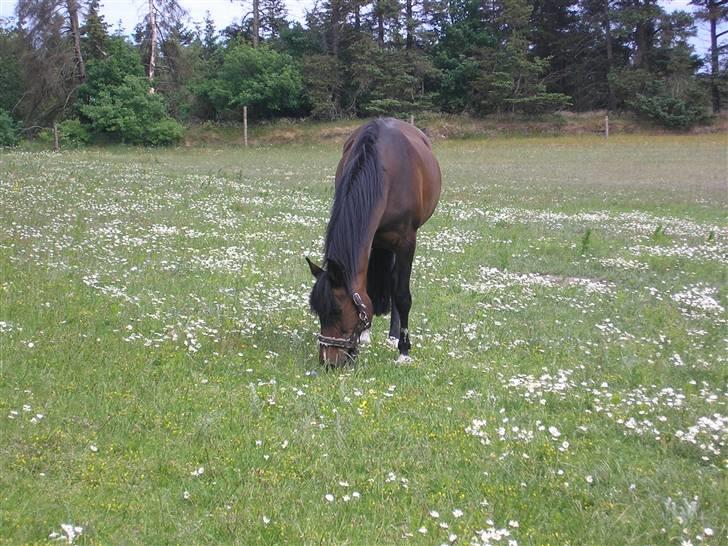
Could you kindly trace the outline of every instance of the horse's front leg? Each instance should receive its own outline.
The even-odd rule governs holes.
[[[387,343],[393,348],[397,348],[398,346],[400,334],[400,315],[396,303],[397,277],[397,268],[396,257],[395,260],[395,264],[391,271],[390,286],[391,308],[390,326],[389,330]]]
[[[390,325],[388,337],[388,344],[394,348],[398,348],[400,333],[400,316],[395,301],[394,291],[393,291],[391,307],[391,312]]]
[[[399,313],[399,319],[400,325],[399,334],[398,349],[400,353],[399,362],[406,362],[411,360],[409,353],[411,346],[408,321],[412,302],[410,287],[410,281],[412,265],[415,249],[415,242],[413,238],[411,243],[397,252],[396,285],[396,290],[394,296],[394,302]]]

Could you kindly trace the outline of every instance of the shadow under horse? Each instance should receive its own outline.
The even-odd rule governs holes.
[[[416,232],[433,214],[441,193],[441,172],[427,136],[414,126],[396,119],[387,118],[372,121],[356,129],[346,141],[336,173],[334,199],[325,238],[323,267],[319,267],[306,258],[315,281],[310,297],[310,306],[320,319],[321,328],[318,337],[320,362],[327,365],[337,366],[353,360],[356,356],[363,333],[370,329],[373,316],[391,312],[389,336],[396,339],[401,360],[408,360],[411,346],[409,334],[409,315],[412,303],[410,280],[416,245]]]

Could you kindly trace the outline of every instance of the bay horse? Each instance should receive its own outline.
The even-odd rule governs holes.
[[[391,312],[389,335],[397,344],[400,362],[410,360],[409,314],[411,305],[410,279],[416,244],[416,232],[433,214],[441,193],[441,172],[427,135],[412,125],[390,117],[368,122],[354,131],[344,144],[342,157],[336,170],[334,198],[325,239],[323,268],[306,259],[315,281],[310,297],[310,308],[319,317],[321,328],[318,337],[320,362],[328,366],[338,366],[355,359],[361,340],[368,336],[373,316]]]

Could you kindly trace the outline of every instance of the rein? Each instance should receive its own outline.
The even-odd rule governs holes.
[[[352,334],[348,338],[330,337],[317,334],[318,342],[320,346],[337,348],[349,350],[355,350],[358,345],[361,333],[371,327],[371,321],[366,312],[367,307],[363,302],[360,295],[356,292],[352,294],[352,299],[358,311],[358,321]]]

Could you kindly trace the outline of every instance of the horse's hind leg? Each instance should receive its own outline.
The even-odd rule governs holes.
[[[397,252],[396,283],[396,289],[394,295],[394,302],[398,312],[400,325],[398,348],[401,361],[409,360],[409,353],[411,346],[408,324],[409,313],[411,308],[412,300],[410,289],[410,281],[413,258],[414,258],[415,244],[414,239],[409,246],[404,248]]]
[[[398,271],[397,270],[397,258],[391,272],[390,283],[391,310],[390,325],[388,336],[388,342],[392,347],[397,347],[398,345],[400,334],[400,315],[396,304],[397,282]]]
[[[388,337],[388,343],[393,347],[397,347],[399,342],[400,330],[400,316],[395,303],[393,301],[391,308],[391,312],[390,325]]]

